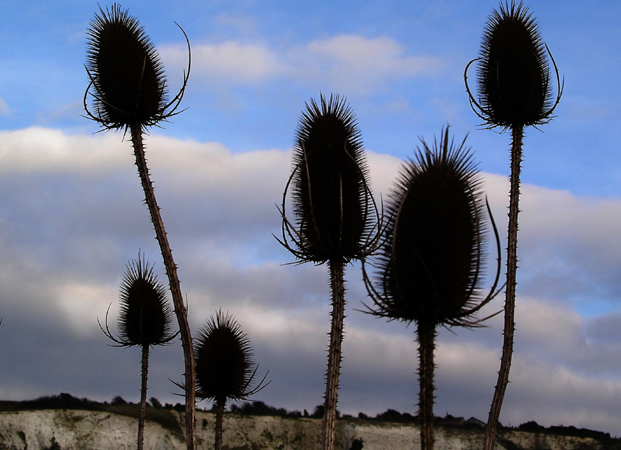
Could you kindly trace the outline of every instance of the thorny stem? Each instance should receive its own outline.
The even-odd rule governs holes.
[[[145,201],[148,207],[165,266],[173,301],[174,309],[178,322],[184,355],[185,369],[185,406],[186,440],[188,450],[195,450],[195,379],[194,354],[191,335],[187,316],[187,312],[184,304],[177,272],[177,267],[173,260],[172,251],[169,244],[150,178],[145,155],[141,126],[135,123],[130,128],[138,172],[145,195]]]
[[[148,376],[148,368],[149,344],[142,344],[141,371],[141,397],[139,417],[137,450],[142,450],[144,443],[144,432],[146,409],[147,386]]]
[[[515,324],[514,314],[515,306],[517,261],[517,244],[520,183],[520,175],[522,156],[523,126],[514,126],[512,131],[511,167],[510,182],[510,199],[509,212],[506,287],[504,335],[501,363],[492,403],[490,408],[485,440],[484,450],[493,450],[501,408],[509,378],[513,347]]]
[[[216,411],[215,434],[215,439],[214,450],[221,450],[222,446],[223,434],[222,436],[223,428],[223,417],[225,405],[225,401],[216,400]]]
[[[434,321],[424,320],[419,320],[417,331],[419,346],[419,382],[420,386],[419,395],[419,414],[420,426],[421,450],[433,450],[434,446],[433,423],[434,383],[433,379],[434,373],[434,353],[435,325]]]
[[[326,390],[324,402],[324,412],[322,438],[322,450],[333,450],[335,438],[336,414],[336,409],[338,398],[338,392],[340,369],[342,356],[341,351],[341,347],[343,339],[343,328],[345,304],[344,291],[344,269],[345,263],[339,259],[331,259],[329,263],[332,297],[331,329],[330,334],[330,343],[328,359]]]

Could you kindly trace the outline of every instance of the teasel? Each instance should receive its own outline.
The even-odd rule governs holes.
[[[268,385],[265,381],[268,373],[253,387],[259,364],[255,365],[253,353],[248,337],[242,332],[241,328],[231,315],[222,313],[220,309],[214,317],[210,318],[201,330],[196,341],[196,394],[199,399],[213,400],[216,409],[215,442],[214,449],[222,450],[222,433],[223,415],[227,400],[244,400],[258,392]]]
[[[518,225],[520,178],[524,127],[544,125],[550,121],[562,95],[564,83],[560,78],[556,64],[547,46],[541,38],[538,25],[529,10],[521,3],[512,2],[500,5],[500,12],[494,10],[487,23],[484,33],[479,57],[467,65],[464,74],[466,88],[472,108],[488,128],[511,129],[512,134],[507,266],[504,336],[500,370],[487,425],[485,450],[492,449],[503,399],[509,379],[515,327],[514,316],[516,288]],[[474,62],[478,63],[477,78],[479,93],[478,102],[469,90],[467,79],[468,69]],[[550,60],[553,66],[558,87],[556,97],[552,93]]]
[[[145,199],[160,247],[172,295],[175,313],[178,321],[184,354],[186,395],[186,438],[188,450],[195,450],[195,413],[193,348],[190,330],[175,263],[155,196],[146,160],[143,134],[150,126],[158,126],[164,121],[179,113],[178,108],[185,92],[190,71],[191,57],[189,40],[181,27],[188,47],[188,67],[183,76],[183,84],[176,96],[168,100],[166,80],[162,64],[156,50],[136,18],[131,16],[115,3],[111,8],[105,10],[100,7],[100,12],[91,23],[87,33],[87,61],[86,68],[90,81],[84,96],[84,106],[87,117],[99,123],[103,130],[122,130],[130,133],[138,172],[145,195]],[[93,111],[89,109],[87,102],[89,95],[93,98]]]
[[[476,319],[475,314],[496,296],[500,270],[500,243],[489,205],[485,202],[480,179],[469,148],[465,148],[465,138],[458,147],[450,137],[448,126],[431,148],[423,139],[414,160],[410,160],[403,165],[387,202],[385,215],[387,223],[383,231],[380,249],[368,264],[376,268],[375,279],[371,280],[363,260],[363,278],[372,302],[371,306],[366,305],[366,312],[383,318],[417,324],[417,338],[419,346],[419,417],[421,424],[421,449],[428,450],[433,449],[434,351],[437,326],[477,327],[484,319]],[[488,294],[484,297],[481,287],[481,275],[485,268],[487,230],[485,226],[486,215],[489,215],[496,240],[498,263],[495,280]]]
[[[137,260],[132,260],[127,264],[120,290],[120,312],[118,321],[119,337],[113,336],[108,325],[108,312],[106,313],[105,328],[99,323],[100,327],[106,336],[113,341],[115,346],[124,347],[138,346],[142,349],[141,368],[141,396],[137,446],[138,450],[143,449],[144,439],[144,425],[146,409],[149,348],[156,345],[165,345],[171,342],[178,334],[171,331],[172,313],[166,298],[166,288],[158,279],[157,275],[153,271],[155,266],[149,266],[148,262],[143,260],[139,251]]]
[[[311,262],[317,264],[328,263],[332,298],[331,326],[324,403],[322,446],[323,450],[330,450],[334,447],[336,411],[341,360],[341,349],[345,306],[344,267],[351,260],[364,258],[377,246],[382,219],[370,189],[369,176],[361,136],[354,113],[343,98],[338,95],[331,95],[327,100],[321,94],[319,105],[313,98],[303,113],[297,129],[293,151],[293,169],[284,191],[280,211],[282,218],[282,239],[278,240],[296,257],[298,263]],[[295,224],[288,219],[286,211],[286,198],[292,184],[292,199]]]

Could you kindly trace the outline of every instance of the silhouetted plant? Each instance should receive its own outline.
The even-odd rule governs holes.
[[[293,153],[293,170],[284,191],[281,211],[282,219],[282,244],[297,258],[298,262],[328,263],[330,274],[332,298],[331,328],[327,371],[322,446],[324,450],[333,449],[343,333],[343,324],[345,303],[344,292],[344,266],[353,259],[361,259],[375,247],[379,233],[374,233],[376,226],[380,228],[381,220],[369,186],[369,177],[361,138],[353,111],[346,104],[345,99],[335,95],[326,100],[321,94],[319,106],[313,99],[306,107],[298,125]],[[288,220],[285,209],[287,195],[291,182],[294,188],[292,197],[296,219],[295,225]]]
[[[225,406],[227,400],[244,400],[264,388],[269,382],[265,383],[267,373],[259,383],[253,387],[258,366],[254,363],[252,351],[248,337],[243,333],[238,323],[228,314],[224,314],[219,310],[215,317],[211,317],[199,333],[196,343],[196,394],[199,399],[213,400],[216,411],[215,438],[215,449],[220,450],[222,446],[222,425]]]
[[[479,58],[472,61],[466,66],[464,77],[471,105],[476,113],[489,128],[499,127],[503,130],[512,129],[509,222],[508,229],[507,270],[504,335],[501,365],[487,426],[485,450],[492,449],[503,399],[509,379],[515,327],[514,318],[517,264],[517,246],[520,176],[524,127],[541,125],[550,121],[562,95],[564,83],[560,81],[558,70],[546,44],[541,40],[538,25],[526,6],[513,2],[500,5],[500,12],[494,10],[486,25]],[[477,76],[480,99],[475,100],[468,86],[467,79],[468,67],[478,61]],[[558,88],[556,99],[553,95],[550,80],[550,65],[545,53],[549,56],[555,71]]]
[[[437,326],[452,326],[475,327],[480,321],[472,316],[495,296],[500,270],[500,259],[495,281],[488,295],[483,297],[480,287],[484,261],[486,232],[484,224],[485,212],[481,183],[469,149],[464,149],[465,139],[457,148],[449,137],[448,126],[431,149],[422,139],[422,150],[418,149],[415,159],[404,164],[387,203],[387,224],[383,233],[381,250],[372,263],[377,270],[375,283],[370,280],[363,263],[364,280],[375,308],[367,307],[369,313],[392,320],[417,323],[417,338],[419,345],[419,410],[422,450],[433,449],[433,401],[434,343]],[[492,223],[498,247],[499,243],[493,219]]]
[[[158,279],[153,270],[154,266],[149,266],[148,262],[143,261],[139,252],[138,260],[132,260],[127,266],[120,290],[120,312],[118,321],[119,337],[114,337],[110,331],[107,322],[108,314],[106,314],[105,329],[100,325],[101,330],[118,346],[123,347],[137,346],[142,348],[141,371],[141,397],[139,417],[138,450],[143,449],[144,437],[144,424],[146,409],[149,347],[156,345],[164,345],[172,341],[177,334],[171,332],[172,312],[166,300],[166,288]]]
[[[103,10],[100,6],[100,14],[96,15],[87,32],[87,61],[86,68],[90,81],[84,96],[84,106],[87,116],[101,125],[104,130],[121,130],[130,132],[139,175],[168,276],[176,316],[178,321],[184,353],[186,397],[186,442],[189,450],[195,450],[195,396],[195,381],[192,339],[175,264],[153,189],[146,161],[143,134],[148,127],[157,125],[176,114],[184,93],[190,70],[190,61],[183,78],[183,86],[174,98],[168,100],[165,74],[156,50],[136,18],[131,16],[115,3],[110,9]],[[89,94],[93,97],[93,111],[88,108],[87,101]],[[186,33],[179,27],[185,36],[190,56],[190,46]]]

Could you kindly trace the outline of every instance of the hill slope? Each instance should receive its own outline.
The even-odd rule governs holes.
[[[107,411],[95,411],[54,409],[34,411],[10,411],[0,412],[0,450],[111,450],[129,450],[136,447],[137,422],[135,418]],[[312,418],[287,418],[268,416],[249,416],[234,414],[226,414],[224,422],[224,450],[308,450],[320,449],[321,420]],[[364,450],[416,449],[420,447],[418,426],[414,424],[385,423],[369,420],[347,419],[338,421],[337,436],[337,450],[351,450],[354,440],[362,441]],[[606,450],[621,449],[618,439],[601,440],[513,430],[503,430],[496,448],[511,450]],[[152,420],[147,420],[145,434],[145,448],[152,450],[184,450],[185,446],[179,425],[180,415],[176,410],[161,410],[156,422]],[[480,450],[483,442],[483,430],[475,427],[462,427],[442,425],[436,428],[436,450]],[[209,412],[197,411],[198,444],[201,449],[213,448],[215,415]]]

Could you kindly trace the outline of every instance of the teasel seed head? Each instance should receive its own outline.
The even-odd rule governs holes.
[[[557,67],[547,47],[541,38],[538,25],[529,10],[521,2],[517,4],[513,1],[500,5],[500,11],[494,10],[486,25],[481,46],[480,57],[470,62],[466,68],[465,77],[466,87],[474,110],[490,128],[499,127],[504,129],[519,126],[535,126],[549,122],[562,94],[563,84],[559,78]],[[467,82],[467,71],[470,65],[477,60],[477,81],[479,93],[478,103],[470,92]],[[558,87],[556,100],[553,95],[550,77],[550,60],[554,66]]]
[[[243,400],[267,386],[265,380],[267,373],[259,383],[253,387],[258,366],[254,362],[253,355],[249,340],[233,317],[219,310],[214,317],[210,318],[201,330],[195,344],[197,398],[212,400],[223,405],[228,399],[237,400]]]
[[[133,125],[139,125],[143,128],[155,125],[175,114],[184,92],[189,75],[189,65],[184,77],[183,87],[174,99],[168,100],[168,89],[163,67],[155,48],[136,18],[131,16],[117,4],[113,4],[111,8],[100,9],[100,14],[96,14],[87,32],[87,58],[86,69],[91,82],[84,95],[84,106],[88,117],[101,124],[104,129],[126,129]],[[88,108],[87,99],[89,93],[93,98],[93,112]],[[189,41],[184,33],[189,51]]]
[[[159,280],[154,271],[154,266],[150,266],[139,252],[137,260],[132,260],[127,264],[125,273],[121,283],[119,301],[120,299],[120,312],[118,320],[119,338],[114,337],[109,330],[106,317],[105,328],[100,325],[105,334],[119,346],[127,347],[132,346],[145,346],[164,345],[170,342],[176,337],[177,333],[172,333],[171,328],[173,313],[167,301],[166,288]]]
[[[283,244],[302,262],[308,261],[322,263],[334,258],[346,261],[363,257],[375,241],[373,234],[375,227],[373,216],[380,217],[370,189],[369,176],[361,136],[354,113],[343,98],[338,95],[331,95],[328,100],[321,94],[319,104],[312,98],[298,124],[293,151],[293,171],[285,189],[281,213],[283,217]],[[285,199],[291,182],[293,186],[292,202],[296,220],[295,226],[289,222],[285,214]],[[296,249],[289,245],[289,239],[295,244]]]
[[[480,287],[484,262],[486,230],[484,224],[486,214],[481,182],[469,148],[464,148],[465,140],[457,147],[449,137],[448,126],[431,148],[424,140],[414,159],[404,164],[387,203],[387,224],[383,232],[382,247],[375,261],[371,263],[377,270],[375,284],[370,281],[365,269],[364,278],[370,295],[375,305],[374,309],[367,307],[367,312],[393,320],[430,322],[436,325],[471,326],[477,324],[472,315],[495,296],[500,266],[490,295],[483,299]],[[498,250],[500,245],[494,224]]]

